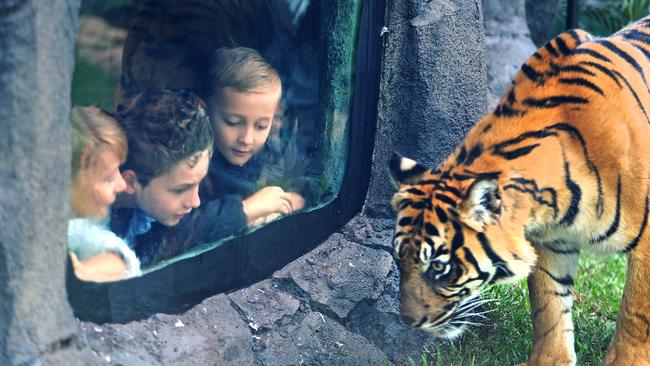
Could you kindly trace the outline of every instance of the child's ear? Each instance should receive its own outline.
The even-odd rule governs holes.
[[[81,150],[79,165],[79,171],[83,171],[89,168],[89,163],[90,163],[89,159],[90,153],[90,147],[86,146],[87,147],[84,147],[82,151]]]
[[[129,194],[133,194],[137,192],[137,191],[141,189],[140,183],[138,181],[136,173],[132,170],[131,169],[127,169],[123,171],[122,170],[121,174],[123,178],[126,183],[126,187],[125,192]]]

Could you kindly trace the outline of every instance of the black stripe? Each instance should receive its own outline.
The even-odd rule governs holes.
[[[582,43],[582,42],[577,33],[574,29],[572,29],[566,32],[574,41],[575,43],[574,49],[575,48],[580,44]]]
[[[555,254],[564,255],[575,255],[580,254],[580,250],[575,248],[567,249],[562,249],[551,247],[547,245],[544,247]]]
[[[507,100],[510,104],[514,104],[516,102],[515,89],[514,83],[513,85],[510,89],[507,95]]]
[[[434,211],[435,211],[438,218],[441,223],[445,223],[448,221],[448,217],[443,209],[438,206],[435,206]]]
[[[541,145],[537,143],[530,145],[526,146],[509,151],[495,151],[495,155],[496,154],[508,160],[513,160],[526,155],[530,153],[536,148]]]
[[[636,70],[640,75],[645,83],[646,81],[645,75],[641,67],[635,59],[622,49],[618,48],[615,44],[610,41],[603,39],[599,39],[601,40],[594,41],[604,46],[616,54],[627,62],[636,69]]]
[[[650,197],[646,194],[646,199],[644,211],[644,215],[639,232],[635,238],[632,241],[625,249],[626,250],[623,251],[628,252],[634,249],[638,244],[646,228],[648,221],[649,205]]]
[[[595,73],[594,73],[579,65],[568,65],[570,66],[565,66],[557,68],[557,73],[570,72],[582,73],[591,76],[595,76]]]
[[[630,40],[635,40],[643,43],[650,44],[650,34],[645,33],[635,29],[631,29],[626,31],[621,34],[623,38]]]
[[[462,230],[462,228],[458,222],[454,221],[452,221],[452,225],[455,232],[453,236],[452,241],[451,252],[455,254],[456,250],[464,245],[464,238]]]
[[[561,297],[568,297],[572,295],[572,291],[569,287],[562,292],[558,291],[553,292],[554,295]]]
[[[465,146],[462,146],[460,151],[457,157],[457,164],[462,164],[466,158],[467,156],[467,152]]]
[[[430,223],[426,222],[424,226],[425,230],[429,236],[439,236],[439,232],[435,226]]]
[[[650,125],[650,120],[646,111],[639,97],[632,87],[631,85],[625,77],[617,71],[616,70],[612,70],[618,78],[620,78],[625,84],[628,89],[632,94],[636,100],[637,104],[641,109],[643,113],[646,118],[646,120]]]
[[[551,45],[552,40],[549,40],[544,46],[545,49],[554,56],[556,57],[560,56],[559,55],[558,51],[554,48],[552,44]]]
[[[585,141],[578,129],[573,126],[566,123],[558,123],[548,127],[548,129],[553,129],[562,131],[570,133],[572,137],[578,140],[582,148],[584,157],[592,173],[596,176],[598,195],[596,209],[599,218],[603,214],[604,196],[602,186],[602,182],[600,174],[598,169],[594,163],[590,158],[588,152],[587,146]]]
[[[594,62],[586,61],[582,61],[584,62],[580,62],[580,64],[591,66],[599,70],[608,76],[620,87],[622,87],[621,83],[619,81],[611,70],[606,67]]]
[[[477,238],[487,256],[496,268],[492,281],[503,278],[513,276],[514,274],[507,266],[506,262],[492,249],[492,247],[484,233],[480,232],[477,234]]]
[[[457,189],[453,187],[446,186],[442,186],[441,189],[446,192],[452,194],[458,198],[462,198],[464,197],[462,193]]]
[[[445,203],[453,207],[456,207],[456,202],[451,198],[445,195],[441,194],[435,194],[434,198]]]
[[[557,133],[545,130],[539,130],[537,131],[532,131],[526,132],[512,139],[496,144],[493,148],[493,152],[498,154],[502,150],[509,146],[517,144],[527,139],[531,138],[535,139],[539,139],[551,136],[557,136]]]
[[[421,180],[416,182],[417,185],[430,185],[439,186],[441,183],[441,181],[436,179],[427,179],[425,180]]]
[[[398,221],[398,225],[401,226],[405,226],[409,225],[413,222],[413,218],[407,216],[402,218]]]
[[[543,82],[544,78],[542,73],[540,73],[535,70],[530,66],[525,63],[521,65],[521,70],[526,77],[532,81],[536,82],[538,83]]]
[[[498,105],[493,114],[497,117],[517,117],[522,115],[526,112],[513,108],[512,106],[505,104],[501,103],[503,104]]]
[[[422,196],[426,195],[425,192],[422,191],[416,188],[410,188],[406,190],[406,192],[412,194],[420,196]]]
[[[513,189],[520,192],[530,194],[536,202],[542,205],[545,205],[553,209],[554,213],[554,218],[556,218],[558,209],[556,202],[556,197],[555,190],[551,188],[545,188],[541,190],[538,189],[536,184],[532,189],[515,185],[516,184],[506,184],[503,188],[504,190]],[[541,195],[546,192],[550,192],[553,197],[550,202],[543,199]]]
[[[472,148],[468,154],[467,159],[465,162],[465,165],[471,165],[474,161],[480,157],[483,151],[482,146],[481,144],[477,144]]]
[[[481,132],[485,133],[489,132],[491,129],[493,125],[491,124],[487,124],[483,129],[483,131]]]
[[[431,210],[432,206],[431,202],[428,200],[419,200],[421,201],[416,201],[411,204],[410,206],[414,209],[420,210],[424,209],[427,210]]]
[[[601,88],[600,88],[591,82],[583,78],[575,77],[577,78],[559,78],[559,82],[563,84],[570,85],[582,86],[592,90],[596,92],[601,95],[604,95],[604,93]]]
[[[542,56],[539,54],[540,53],[536,51],[533,55],[533,57],[537,59],[538,60],[542,60]]]
[[[620,221],[621,207],[621,177],[619,174],[617,182],[617,189],[616,204],[615,215],[613,220],[610,226],[607,231],[596,238],[589,241],[591,245],[605,240],[615,233],[618,229]]]
[[[583,98],[576,96],[565,95],[563,96],[553,96],[545,98],[535,99],[537,98],[526,98],[523,102],[526,106],[541,108],[552,108],[560,106],[564,104],[588,104],[588,99]]]
[[[650,60],[650,51],[647,50],[641,46],[637,45],[633,43],[631,43],[634,47],[643,53],[647,60]]]
[[[574,282],[573,278],[569,275],[567,275],[563,277],[557,277],[552,274],[545,268],[540,266],[539,268],[544,272],[552,279],[557,283],[564,286],[573,286]]]
[[[410,206],[413,202],[413,201],[409,199],[404,199],[406,200],[401,201],[398,206],[398,210],[400,211],[404,209],[408,206]]]
[[[565,182],[568,188],[571,193],[571,199],[569,207],[568,207],[564,216],[559,223],[562,225],[568,226],[572,224],[576,217],[578,212],[582,193],[580,188],[571,178],[569,164],[565,156],[564,158]]]
[[[561,37],[561,35],[555,39],[560,52],[563,55],[567,55],[571,53],[571,49],[568,48],[565,42]]]
[[[575,50],[574,49],[573,55],[580,54],[585,54],[606,62],[611,63],[611,60],[597,51],[590,49],[583,48],[579,48]]]
[[[480,267],[478,262],[469,248],[464,247],[464,256],[466,261],[473,266],[478,274],[477,278],[472,278],[468,279],[465,283],[478,280],[485,282],[490,279],[490,275],[488,272],[484,272]]]

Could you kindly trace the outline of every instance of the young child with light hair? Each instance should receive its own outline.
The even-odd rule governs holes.
[[[213,128],[216,152],[211,161],[206,184],[205,195],[207,199],[229,199],[232,204],[224,209],[230,216],[239,218],[238,225],[251,227],[303,209],[307,197],[318,183],[310,169],[308,160],[299,154],[294,144],[285,146],[277,139],[270,140],[269,135],[280,104],[282,85],[279,75],[255,50],[241,47],[217,49],[213,55],[208,82],[206,101]]]
[[[128,147],[124,133],[112,117],[97,107],[73,107],[70,118],[72,134],[71,183],[71,206],[73,219],[69,220],[68,233],[68,246],[75,273],[80,279],[99,282],[116,280],[138,275],[140,270],[139,262],[128,245],[109,230],[104,220],[107,216],[110,206],[115,200],[117,194],[127,188],[118,167],[126,159]]]

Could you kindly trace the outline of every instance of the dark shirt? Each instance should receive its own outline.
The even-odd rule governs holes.
[[[157,222],[152,217],[137,209],[125,208],[115,209],[114,207],[111,212],[111,217],[109,227],[117,236],[125,240],[130,248],[133,249],[140,262],[142,267],[146,267],[156,261],[158,253],[160,248],[165,227]]]
[[[280,186],[284,191],[300,193],[305,200],[305,206],[308,207],[318,202],[320,198],[323,184],[319,174],[312,165],[310,160],[300,153],[294,144],[277,140],[267,141],[263,148],[243,166],[234,165],[217,152],[213,155],[206,178],[202,184],[202,199],[210,200],[227,195],[233,194],[245,199],[264,187],[271,186]]]
[[[279,186],[285,190],[300,193],[305,200],[305,207],[317,203],[323,188],[322,180],[314,171],[309,162],[292,144],[287,144],[281,149],[280,141],[266,143],[263,149],[243,166],[232,165],[216,151],[212,157],[207,176],[201,184],[201,206],[194,210],[173,227],[166,227],[156,222],[150,222],[150,228],[142,229],[148,220],[142,220],[143,213],[139,210],[129,209],[113,210],[110,226],[112,231],[124,239],[135,231],[132,247],[144,267],[151,265],[212,243],[243,231],[247,228],[247,219],[243,210],[242,201],[265,186]]]

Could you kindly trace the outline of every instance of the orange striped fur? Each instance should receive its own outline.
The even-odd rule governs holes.
[[[573,285],[580,250],[629,253],[628,276],[618,318],[616,332],[604,363],[608,365],[650,365],[650,230],[648,226],[650,173],[650,17],[641,20],[606,38],[595,38],[580,30],[568,31],[551,40],[524,64],[495,110],[476,124],[460,147],[437,169],[428,169],[409,159],[394,155],[390,169],[399,189],[391,201],[397,213],[394,244],[401,275],[401,316],[406,323],[449,339],[458,336],[480,303],[479,291],[489,283],[514,281],[528,276],[534,331],[534,344],[527,365],[575,365],[574,330],[571,317]]]

